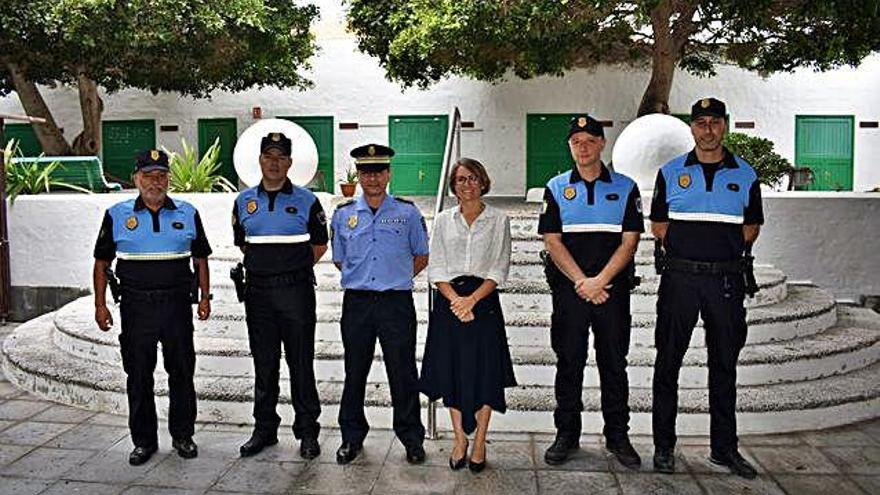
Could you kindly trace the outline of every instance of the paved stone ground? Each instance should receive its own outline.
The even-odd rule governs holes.
[[[654,474],[647,467],[638,472],[625,469],[603,451],[599,435],[584,435],[581,451],[571,462],[557,468],[545,465],[541,456],[553,438],[543,434],[497,434],[490,436],[487,470],[476,476],[467,471],[451,472],[447,466],[450,440],[426,441],[428,460],[424,466],[407,466],[402,448],[389,431],[371,431],[363,454],[349,467],[335,465],[334,453],[340,442],[339,431],[327,427],[322,434],[322,456],[304,463],[289,429],[280,436],[280,443],[251,459],[238,458],[238,446],[250,435],[248,426],[198,424],[195,439],[200,448],[199,458],[185,461],[170,451],[170,441],[164,424],[160,425],[160,452],[144,466],[130,467],[126,458],[132,447],[124,417],[81,410],[50,402],[20,391],[0,376],[0,494],[191,494],[250,493],[369,494],[446,493],[561,494],[574,493],[630,494],[663,493],[690,494],[740,493],[849,495],[880,493],[880,419],[839,429],[784,435],[742,437],[740,450],[757,465],[761,475],[753,481],[739,479],[708,463],[708,437],[681,438],[677,449],[679,473],[671,476]],[[645,435],[632,438],[636,447],[650,467],[651,439]],[[0,326],[0,341],[11,328]]]

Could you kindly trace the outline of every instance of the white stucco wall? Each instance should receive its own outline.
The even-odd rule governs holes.
[[[316,85],[306,92],[268,88],[235,94],[218,92],[209,100],[195,100],[171,94],[154,95],[131,90],[105,96],[105,120],[145,118],[156,119],[158,144],[177,149],[180,137],[196,143],[198,118],[236,117],[240,133],[252,123],[251,107],[261,106],[264,117],[284,115],[314,115],[335,117],[335,171],[338,178],[349,164],[348,150],[369,141],[387,142],[387,115],[444,114],[457,104],[465,121],[473,121],[476,128],[464,131],[462,152],[485,163],[494,179],[493,195],[523,195],[525,191],[525,126],[527,113],[567,113],[586,110],[602,119],[613,120],[615,125],[606,131],[609,143],[603,157],[608,161],[614,139],[633,117],[649,77],[648,71],[611,67],[571,72],[562,78],[544,77],[523,81],[514,78],[496,85],[455,78],[448,79],[424,91],[413,89],[404,91],[387,80],[375,60],[357,51],[355,40],[344,31],[343,13],[340,0],[316,1],[323,15],[315,30],[321,49],[308,75]],[[859,120],[880,120],[880,54],[867,58],[858,69],[845,68],[824,74],[805,70],[765,78],[730,67],[720,65],[716,78],[697,78],[681,72],[676,74],[669,104],[673,113],[688,113],[692,101],[710,94],[727,101],[732,121],[754,121],[757,127],[738,131],[773,139],[780,154],[794,160],[795,115],[853,115],[855,119],[854,191],[867,190],[880,185],[880,166],[875,159],[880,153],[880,129],[858,128]],[[71,89],[44,90],[45,98],[66,135],[72,137],[81,130],[77,94]],[[16,95],[0,99],[0,112],[21,113]],[[339,122],[358,122],[358,130],[338,130]],[[178,124],[179,132],[159,132],[159,125]]]
[[[765,198],[766,222],[754,252],[759,263],[770,263],[783,270],[791,280],[809,280],[833,291],[838,297],[851,297],[862,294],[880,295],[880,257],[876,249],[877,234],[880,230],[880,193],[768,193]],[[87,288],[91,286],[92,253],[104,210],[111,205],[133,195],[125,193],[88,195],[72,194],[56,194],[18,197],[14,205],[8,205],[11,281],[13,286]],[[208,238],[215,251],[232,249],[230,217],[234,194],[176,194],[173,196],[193,203],[200,212]],[[321,198],[325,211],[332,212],[332,197],[322,194]]]

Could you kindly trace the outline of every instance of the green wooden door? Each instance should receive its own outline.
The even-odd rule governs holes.
[[[112,181],[120,182],[127,185],[131,184],[130,177],[133,171],[135,156],[143,150],[155,148],[156,141],[155,136],[155,120],[122,120],[118,121],[102,121],[102,139],[103,143],[102,156],[105,173]]]
[[[237,121],[233,118],[220,118],[216,119],[199,119],[198,124],[198,141],[199,157],[203,156],[207,150],[214,142],[218,137],[220,140],[220,151],[218,160],[220,164],[220,173],[234,184],[238,184],[238,177],[234,167],[233,158],[233,153],[235,145],[237,141]]]
[[[527,118],[526,141],[526,188],[543,188],[549,179],[564,171],[571,169],[573,162],[566,138],[572,114],[528,114]]]
[[[392,175],[391,192],[399,195],[436,195],[439,181],[448,129],[448,115],[433,115],[431,116],[389,116],[389,144],[396,151],[392,163]]]
[[[796,116],[795,161],[796,166],[812,168],[814,179],[812,184],[808,186],[808,190],[852,190],[853,182],[854,116]]]
[[[12,139],[16,139],[19,144],[19,150],[23,156],[30,157],[34,157],[39,156],[42,152],[42,148],[34,132],[31,124],[13,123],[9,123],[4,125],[4,141],[1,145],[5,148],[6,143]]]
[[[322,172],[324,180],[323,187],[318,190],[333,193],[334,191],[334,120],[332,116],[291,116],[289,117],[278,117],[280,118],[290,120],[302,127],[312,138],[316,145],[318,153],[318,171]]]

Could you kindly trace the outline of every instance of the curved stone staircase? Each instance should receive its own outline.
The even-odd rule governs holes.
[[[738,414],[740,433],[769,433],[836,426],[880,415],[880,315],[865,308],[837,305],[830,294],[816,287],[788,285],[784,274],[770,266],[758,266],[756,273],[761,292],[748,302],[749,335],[738,367]],[[92,298],[86,297],[22,325],[2,343],[2,361],[8,379],[20,387],[56,401],[95,410],[126,413],[125,382],[118,346],[118,326],[104,334],[94,326]],[[553,387],[555,360],[549,340],[550,299],[537,254],[543,244],[535,233],[536,213],[520,210],[511,212],[514,251],[510,279],[502,296],[518,387],[507,390],[508,412],[493,419],[493,429],[512,431],[552,431]],[[223,247],[211,259],[214,312],[209,322],[196,321],[197,383],[200,420],[237,423],[251,423],[252,371],[242,304],[237,303],[227,271],[240,258],[233,247]],[[633,433],[650,433],[651,384],[657,276],[653,274],[650,239],[644,239],[637,254],[638,271],[644,282],[633,294],[633,332],[629,360]],[[328,255],[317,267],[318,313],[315,365],[319,391],[324,406],[323,423],[334,425],[344,377],[343,353],[338,324],[341,308],[339,276]],[[702,327],[697,326],[681,374],[679,434],[708,434],[707,368]],[[367,390],[368,416],[375,427],[391,427],[390,398],[379,346]],[[591,350],[584,389],[585,431],[600,431],[598,376]],[[421,360],[427,321],[427,282],[424,274],[418,277],[415,298],[419,322],[417,354]],[[157,392],[161,415],[167,414],[167,389],[164,371],[157,370]],[[289,404],[288,375],[282,363],[282,403]],[[442,407],[438,413],[441,429],[449,425]],[[279,407],[279,411],[289,422],[291,407]]]

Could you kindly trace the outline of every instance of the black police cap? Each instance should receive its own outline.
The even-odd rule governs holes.
[[[135,172],[147,172],[155,170],[160,170],[169,171],[169,160],[168,156],[164,151],[153,149],[149,149],[141,152],[136,156],[135,165]]]
[[[367,172],[376,172],[381,171],[390,167],[391,159],[395,153],[393,149],[387,146],[376,144],[367,144],[353,149],[350,153],[350,157],[354,158],[357,170]]]
[[[707,116],[725,118],[727,114],[726,109],[726,105],[721,101],[712,97],[701,99],[694,103],[691,109],[691,120],[695,120],[700,117]]]
[[[273,148],[279,150],[284,156],[290,156],[292,151],[292,141],[282,133],[276,132],[272,132],[261,139],[260,150],[261,154]]]
[[[571,119],[567,138],[571,138],[571,136],[579,132],[586,132],[594,136],[604,138],[604,127],[599,121],[587,114],[583,114],[581,115],[577,115]]]

